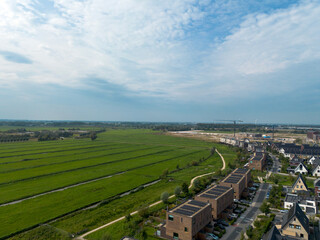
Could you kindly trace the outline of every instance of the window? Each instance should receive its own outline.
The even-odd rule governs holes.
[[[183,218],[181,218],[181,222],[183,222]]]
[[[174,240],[175,239],[179,239],[179,234],[174,232],[173,235]]]
[[[186,226],[184,229],[185,232],[188,232],[188,230]]]
[[[293,224],[289,224],[289,228],[294,228],[294,225]]]
[[[171,215],[168,215],[168,219],[169,221],[173,221],[174,219],[175,218]]]
[[[301,229],[301,226],[300,225],[296,225],[296,229]]]
[[[304,234],[300,234],[300,237],[303,238],[304,236]]]
[[[296,221],[296,218],[294,218],[294,221]]]

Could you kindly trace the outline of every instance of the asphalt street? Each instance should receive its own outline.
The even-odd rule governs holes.
[[[251,206],[247,208],[247,209],[238,219],[233,225],[226,228],[226,234],[220,239],[225,240],[231,239],[234,240],[240,239],[241,233],[242,231],[246,231],[247,227],[252,224],[253,221],[256,217],[261,212],[259,209],[264,199],[265,199],[269,184],[265,183],[262,183],[254,198],[252,203]]]

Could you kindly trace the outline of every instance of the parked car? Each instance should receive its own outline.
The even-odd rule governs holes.
[[[280,213],[287,213],[289,211],[285,209],[286,210],[280,210]]]
[[[219,218],[218,223],[223,225],[227,227],[230,225],[225,221],[226,220],[220,219]]]
[[[223,230],[227,229],[224,227],[226,226],[224,226],[220,223],[218,223],[218,227]]]
[[[212,233],[207,233],[206,235],[206,240],[208,235],[211,239],[218,240],[219,238],[219,237]]]
[[[251,203],[247,200],[242,199],[241,201],[240,199],[240,202],[245,204],[249,204]]]
[[[237,218],[238,216],[238,214],[232,213],[228,216],[231,216],[233,218]]]
[[[239,214],[243,211],[240,211],[242,210],[236,209],[235,208],[234,213]]]
[[[259,188],[258,187],[261,185],[258,183],[253,183],[253,187]]]
[[[238,199],[234,199],[235,204],[236,203],[239,203],[239,200]]]
[[[248,189],[252,191],[256,191],[257,189],[254,187],[249,187]]]

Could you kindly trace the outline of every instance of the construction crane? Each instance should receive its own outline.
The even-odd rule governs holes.
[[[220,121],[229,122],[233,122],[234,124],[234,136],[235,138],[236,124],[237,123],[244,122],[241,120],[218,120]]]

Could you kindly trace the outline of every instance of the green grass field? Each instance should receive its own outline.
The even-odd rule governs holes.
[[[57,229],[76,234],[91,229],[128,212],[135,210],[145,203],[151,203],[159,199],[161,192],[165,190],[172,193],[175,187],[184,181],[188,182],[194,176],[221,168],[222,162],[217,154],[210,158],[210,151],[214,144],[224,156],[227,163],[235,158],[235,153],[226,146],[198,140],[174,137],[147,130],[110,130],[98,135],[97,139],[93,141],[86,139],[40,142],[31,142],[5,143],[0,144],[0,204],[30,197],[40,194],[47,193],[12,205],[0,206],[0,221],[2,225],[0,229],[0,238],[7,237],[57,218],[60,218],[51,224]],[[167,182],[163,180],[140,191],[87,210],[79,210],[91,205],[108,199],[158,179],[165,169],[169,169],[171,181]],[[35,239],[35,236],[41,236],[41,228],[36,228],[12,238]],[[209,158],[194,167],[192,163],[204,158]],[[64,188],[68,189],[49,193],[53,190]]]

